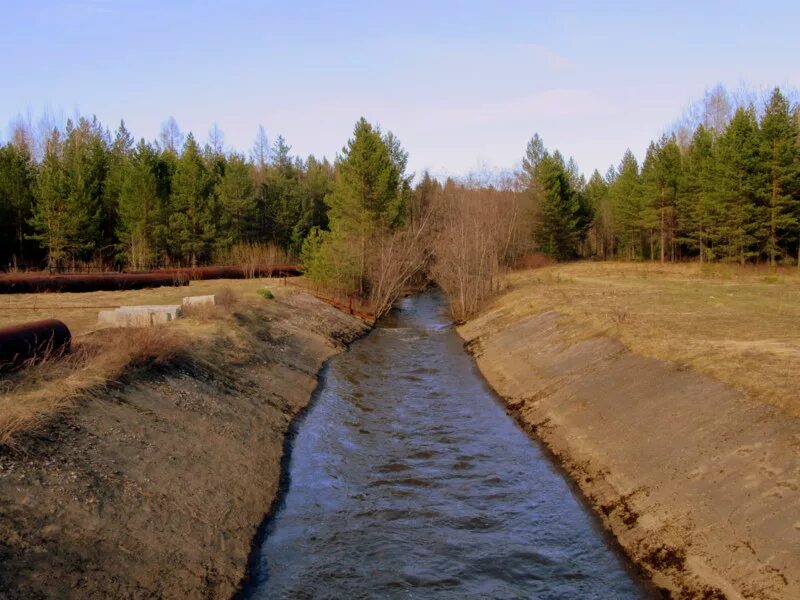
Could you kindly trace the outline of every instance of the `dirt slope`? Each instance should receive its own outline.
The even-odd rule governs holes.
[[[278,485],[283,438],[290,420],[310,399],[321,363],[366,329],[360,322],[302,293],[282,293],[260,312],[237,315],[237,325],[249,333],[250,351],[232,361],[228,353],[207,352],[139,375],[97,398],[85,401],[36,432],[19,436],[15,450],[0,449],[0,598],[229,598],[241,581],[254,534],[274,498]]]
[[[647,571],[657,583],[678,598],[785,599],[800,598],[800,420],[703,375],[671,363],[632,354],[622,344],[608,337],[582,337],[579,324],[566,324],[553,310],[531,316],[505,309],[502,297],[492,309],[459,329],[481,370],[525,427],[545,442],[566,468],[631,557]]]

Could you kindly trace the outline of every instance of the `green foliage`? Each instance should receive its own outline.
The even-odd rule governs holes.
[[[157,176],[158,158],[156,151],[142,140],[130,157],[125,161],[121,176],[122,180],[118,194],[118,205],[119,223],[117,231],[120,246],[127,263],[132,269],[144,269],[154,265],[158,252],[158,244],[156,236],[159,219],[158,180]]]
[[[336,180],[332,191],[325,200],[329,208],[328,216],[330,232],[321,232],[316,228],[303,247],[302,255],[307,275],[319,281],[334,282],[336,286],[346,291],[364,295],[368,288],[367,265],[369,241],[376,236],[395,230],[403,223],[406,203],[410,195],[410,186],[404,172],[406,156],[395,137],[390,134],[385,136],[362,117],[355,125],[353,136],[336,161]]]
[[[74,214],[70,209],[68,198],[68,187],[66,174],[61,159],[61,140],[58,132],[54,131],[47,140],[44,157],[40,166],[35,191],[35,203],[30,223],[36,232],[30,237],[38,241],[48,253],[48,266],[53,267],[65,261],[73,249],[72,240],[76,237],[79,215]]]
[[[267,288],[262,288],[258,290],[258,294],[263,298],[269,300],[273,300],[275,297],[271,290]]]
[[[545,148],[541,139],[537,134],[529,142],[523,162],[523,175],[528,187],[528,191],[539,210],[535,234],[536,243],[540,251],[555,259],[562,260],[576,258],[580,253],[582,243],[591,224],[593,209],[591,199],[584,193],[585,181],[571,157],[566,164],[561,154],[557,151],[551,155]]]
[[[733,111],[723,90],[716,90],[707,100],[707,114],[689,139],[684,134],[682,146],[676,136],[665,136],[650,145],[640,171],[631,152],[627,151],[619,167],[610,173],[607,198],[603,193],[599,178],[595,173],[586,191],[596,212],[592,230],[595,241],[594,251],[604,257],[617,256],[633,259],[677,260],[698,257],[702,261],[768,261],[773,265],[800,262],[800,111],[776,88],[772,93],[759,120],[755,106],[741,107]],[[533,158],[542,153],[535,139],[529,146],[522,168],[528,173]]]
[[[219,231],[216,241],[217,245],[228,248],[238,241],[252,241],[255,237],[254,225],[256,216],[256,209],[255,186],[250,175],[250,166],[242,156],[234,154],[227,158],[224,168],[224,173],[217,183],[215,188],[220,214]]]
[[[212,180],[193,135],[189,133],[177,163],[172,182],[172,212],[169,218],[169,244],[179,259],[194,266],[208,256],[216,232],[211,193]]]
[[[290,146],[279,136],[269,153],[265,134],[261,128],[253,163],[241,155],[222,152],[222,134],[215,126],[202,152],[193,135],[184,137],[173,118],[164,123],[159,143],[134,142],[123,121],[112,138],[96,119],[80,119],[76,125],[69,121],[64,131],[52,130],[44,144],[45,153],[37,165],[27,149],[33,145],[33,134],[25,130],[15,131],[15,143],[0,147],[0,264],[41,265],[40,259],[46,257],[49,266],[76,266],[91,262],[98,266],[124,266],[137,269],[170,264],[197,264],[210,260],[215,251],[224,251],[239,243],[278,243],[284,250],[299,253],[307,236],[315,228],[328,229],[328,207],[324,199],[333,191],[335,168],[327,161],[310,157],[305,161],[290,156]],[[404,163],[407,157],[396,142],[392,159]]]
[[[32,215],[35,177],[34,163],[26,148],[20,148],[9,144],[0,148],[0,260],[4,263],[12,264],[18,260],[23,261],[30,250],[26,241],[26,233],[28,233],[28,222]]]
[[[765,207],[763,202],[764,174],[759,130],[754,110],[739,108],[719,139],[717,161],[718,176],[716,183],[718,209],[723,218],[716,220],[713,234],[716,241],[715,249],[722,258],[742,262],[758,256],[760,252],[759,244],[765,240]]]
[[[627,150],[609,186],[609,192],[612,215],[618,242],[616,246],[619,253],[626,257],[631,259],[642,256],[644,246],[643,241],[646,216],[638,163],[631,151]]]
[[[797,145],[800,134],[796,120],[791,113],[789,103],[777,87],[773,92],[761,122],[761,155],[765,164],[765,186],[764,195],[767,199],[768,223],[769,230],[766,249],[771,265],[785,252],[779,241],[789,237],[796,238],[800,233],[800,198],[797,194],[800,190],[800,150]]]

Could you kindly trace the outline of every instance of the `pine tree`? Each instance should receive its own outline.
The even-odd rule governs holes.
[[[134,146],[134,141],[124,122],[121,121],[108,153],[108,167],[107,176],[104,183],[103,206],[103,216],[101,226],[104,246],[113,245],[118,227],[120,195],[130,168],[131,153]]]
[[[126,165],[120,190],[118,207],[119,221],[117,233],[121,248],[127,260],[127,264],[134,269],[144,269],[155,265],[157,254],[157,235],[159,218],[157,169],[158,159],[156,151],[141,140]]]
[[[591,226],[591,231],[594,242],[594,254],[606,259],[613,257],[614,251],[614,228],[609,195],[609,184],[596,169],[586,185],[584,193],[593,215]]]
[[[697,251],[701,263],[708,259],[713,259],[714,253],[713,246],[717,241],[711,232],[715,231],[714,222],[719,216],[716,206],[716,174],[714,132],[701,125],[695,131],[686,152],[677,204],[678,228],[680,232],[679,242],[686,245],[690,250]]]
[[[763,196],[765,185],[761,139],[753,108],[739,108],[719,139],[717,167],[717,179],[718,208],[722,217],[717,224],[716,234],[724,257],[744,263],[749,259],[759,256],[768,233],[768,223]]]
[[[104,131],[95,118],[89,120],[81,118],[75,127],[68,120],[62,154],[62,162],[65,178],[68,207],[77,223],[68,242],[72,259],[89,260],[104,248],[104,240],[102,231],[104,186],[108,171],[108,149]]]
[[[333,191],[334,174],[332,165],[326,160],[318,161],[314,156],[310,156],[306,162],[301,183],[301,214],[292,231],[292,251],[299,254],[304,241],[313,228],[328,229],[327,206],[324,199]]]
[[[631,151],[627,149],[617,170],[617,174],[609,188],[610,201],[612,209],[612,215],[620,250],[625,252],[629,259],[639,258],[643,257],[643,242],[644,204],[642,196],[641,183],[638,162]]]
[[[210,177],[196,141],[191,133],[187,137],[181,154],[177,161],[174,176],[172,181],[171,214],[169,218],[169,236],[170,246],[180,260],[188,261],[193,267],[206,257],[215,234],[213,207],[210,200]]]
[[[30,237],[38,241],[43,249],[47,251],[48,268],[55,268],[62,264],[73,252],[72,240],[76,238],[76,232],[80,224],[79,216],[72,212],[68,202],[68,192],[67,177],[61,160],[62,146],[61,136],[55,129],[46,140],[44,157],[40,166],[35,189],[35,200],[33,213],[30,223],[36,232]]]
[[[251,167],[241,155],[233,154],[226,159],[224,174],[216,186],[216,192],[221,216],[220,225],[216,242],[218,246],[229,247],[239,241],[251,241],[253,237],[256,204],[254,192],[255,188],[250,172]]]
[[[330,234],[312,234],[313,243],[304,247],[304,255],[313,265],[309,272],[312,276],[333,281],[364,296],[367,289],[366,268],[369,241],[373,236],[390,231],[403,219],[403,177],[380,131],[361,118],[355,126],[353,135],[336,161],[336,181],[333,191],[328,197]]]
[[[0,262],[14,266],[19,262],[24,262],[27,254],[26,233],[28,233],[28,220],[32,217],[33,199],[33,189],[35,181],[35,167],[26,145],[13,145],[9,143],[0,149]]]
[[[651,143],[642,169],[642,187],[647,199],[643,212],[643,227],[650,230],[658,229],[660,234],[659,240],[660,262],[665,263],[668,237],[672,248],[671,259],[674,260],[674,227],[678,188],[681,177],[681,154],[675,137],[664,136],[657,144]],[[653,245],[651,240],[651,260]]]
[[[762,154],[766,169],[764,196],[768,197],[769,228],[767,251],[771,265],[775,266],[777,257],[788,250],[786,244],[782,244],[790,232],[796,231],[799,226],[797,204],[800,200],[792,195],[797,190],[798,176],[798,129],[791,113],[789,103],[779,89],[775,88],[767,105],[761,124]]]

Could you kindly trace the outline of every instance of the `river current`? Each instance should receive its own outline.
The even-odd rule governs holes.
[[[278,507],[270,519],[244,597],[262,599],[365,599],[369,598],[496,599],[630,599],[651,597],[551,460],[507,415],[481,376],[446,316],[442,295],[430,292],[406,299],[366,337],[354,343],[350,350],[331,359],[323,372],[320,388],[310,410],[297,422],[287,473],[287,483]]]

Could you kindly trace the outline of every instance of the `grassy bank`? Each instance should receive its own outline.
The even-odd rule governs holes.
[[[538,270],[513,273],[504,280],[507,288],[502,300],[507,320],[555,309],[568,322],[580,325],[581,336],[608,335],[618,339],[637,354],[674,362],[712,376],[745,392],[753,399],[774,405],[793,415],[800,415],[800,301],[800,273],[795,269],[772,271],[766,268],[725,265],[657,265],[646,263],[587,263],[549,266]]]
[[[236,358],[237,352],[245,353],[248,333],[239,322],[243,316],[262,314],[267,301],[257,293],[266,286],[277,290],[281,280],[254,279],[250,280],[196,281],[188,287],[168,287],[131,291],[51,294],[22,294],[5,296],[0,316],[0,326],[47,318],[58,318],[66,323],[75,337],[72,352],[66,357],[45,362],[0,379],[0,444],[12,444],[15,434],[39,426],[54,414],[69,407],[79,398],[103,392],[107,386],[132,375],[137,369],[182,360],[212,361],[218,364]],[[165,326],[140,329],[97,329],[98,310],[120,306],[146,304],[180,304],[183,296],[217,294],[219,303],[215,308],[191,312],[184,318]],[[285,289],[284,294],[295,293]]]

